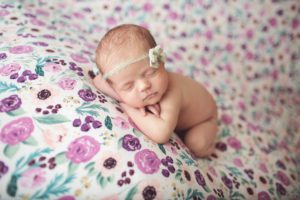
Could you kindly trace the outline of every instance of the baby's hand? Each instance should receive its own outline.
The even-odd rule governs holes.
[[[161,113],[160,105],[158,102],[157,104],[149,105],[145,107],[145,111],[148,111],[155,115],[156,117],[160,117],[160,111]]]

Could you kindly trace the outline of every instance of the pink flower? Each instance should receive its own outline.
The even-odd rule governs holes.
[[[44,65],[44,69],[45,71],[54,72],[58,72],[62,70],[62,68],[59,64],[53,63],[47,63]]]
[[[248,39],[252,39],[253,37],[253,30],[249,29],[251,30],[247,30],[246,33],[247,40]]]
[[[120,128],[123,129],[128,129],[130,124],[122,118],[120,117],[115,117],[117,118],[113,118],[114,125],[115,125]]]
[[[222,114],[221,116],[221,120],[224,121],[222,122],[228,125],[232,123],[232,117],[226,114]]]
[[[75,197],[74,197],[70,195],[66,195],[66,196],[61,197],[57,200],[76,200]]]
[[[206,38],[209,40],[211,40],[213,37],[213,32],[211,31],[207,31],[205,34]]]
[[[297,29],[299,27],[300,23],[300,21],[299,20],[295,18],[295,19],[292,20],[292,25],[291,25],[293,29]]]
[[[79,54],[71,54],[71,58],[75,61],[81,63],[88,63],[88,60],[86,58]]]
[[[169,18],[173,20],[176,20],[178,18],[178,14],[176,12],[172,11],[170,11],[169,14]]]
[[[30,46],[22,45],[18,45],[20,46],[15,46],[10,48],[9,51],[10,53],[14,54],[18,54],[29,53],[33,51],[33,48]]]
[[[153,8],[153,5],[150,3],[145,3],[143,7],[143,10],[147,12],[151,12]]]
[[[0,9],[0,17],[2,17],[8,15],[10,13],[6,10],[2,9],[1,11]]]
[[[270,19],[269,20],[269,24],[274,27],[277,25],[277,21],[276,18],[272,18]]]
[[[30,168],[24,172],[19,180],[19,183],[22,187],[27,188],[33,188],[31,189],[41,186],[46,180],[46,175],[44,170],[40,168]]]
[[[34,129],[34,127],[32,119],[28,117],[24,117],[17,119],[10,122],[5,125],[4,126],[1,130],[0,135],[0,140],[4,143],[8,144],[9,145],[14,145],[25,140],[30,136]]]
[[[45,23],[42,21],[35,18],[33,18],[29,21],[34,25],[39,26],[45,26]]]
[[[68,147],[68,152],[66,153],[66,157],[70,159],[72,162],[77,163],[89,161],[100,149],[100,143],[90,136],[82,136],[82,137],[75,139]]]
[[[160,164],[160,160],[157,156],[156,153],[148,149],[144,149],[135,154],[135,163],[136,163],[138,168],[144,173],[147,174],[151,174],[156,173],[159,169]]]
[[[233,161],[234,164],[238,167],[243,167],[242,159],[241,161],[239,158],[235,158]]]
[[[229,137],[227,140],[228,145],[232,148],[236,150],[237,150],[241,149],[241,143],[237,138],[233,137]]]
[[[232,52],[234,48],[234,46],[230,43],[226,44],[226,47],[225,47],[228,52]]]
[[[267,173],[268,173],[268,170],[265,164],[264,163],[260,163],[259,168],[262,172]]]
[[[290,181],[288,177],[284,172],[280,171],[278,171],[276,175],[277,179],[286,186],[289,186],[290,185]]]
[[[4,76],[8,76],[19,71],[21,69],[21,65],[17,63],[10,63],[5,65],[1,68],[0,69],[0,75]]]
[[[76,85],[76,80],[72,79],[68,77],[64,77],[63,79],[62,77],[58,83],[61,88],[65,90],[73,90]]]

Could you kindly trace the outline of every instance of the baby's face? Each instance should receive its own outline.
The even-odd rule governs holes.
[[[159,102],[164,94],[168,86],[168,74],[164,67],[162,62],[158,68],[149,67],[149,58],[140,61],[132,64],[128,66],[124,69],[110,77],[110,83],[113,88],[118,94],[121,98],[123,102],[133,107],[140,108],[149,105],[155,104]]]

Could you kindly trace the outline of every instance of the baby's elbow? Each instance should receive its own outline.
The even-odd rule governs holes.
[[[156,142],[159,144],[164,144],[168,142],[173,131],[173,130],[169,128],[165,128],[165,129],[158,132],[159,136],[159,137],[156,138]]]

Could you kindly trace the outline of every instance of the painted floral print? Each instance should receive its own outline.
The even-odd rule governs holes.
[[[65,1],[17,1],[0,2],[0,193],[1,199],[55,199],[64,200],[87,199],[202,199],[213,200],[236,199],[300,199],[300,177],[299,164],[300,160],[299,73],[299,33],[300,29],[299,4],[296,0],[284,1],[258,0],[224,1],[220,0],[190,1],[181,0],[175,1],[95,1],[91,4],[86,1],[73,0]],[[158,43],[167,53],[165,67],[170,71],[186,75],[203,84],[217,101],[219,130],[214,153],[207,158],[196,159],[176,134],[172,134],[168,144],[157,144],[145,137],[139,128],[124,112],[118,102],[95,88],[92,81],[96,74],[95,53],[99,40],[107,30],[117,25],[130,22],[149,28]]]

